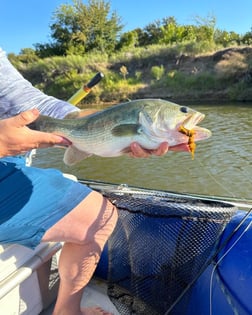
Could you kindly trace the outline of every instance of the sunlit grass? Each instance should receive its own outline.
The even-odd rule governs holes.
[[[180,98],[184,95],[190,95],[196,99],[209,94],[213,96],[222,91],[228,99],[252,99],[251,82],[252,61],[251,52],[241,51],[242,48],[226,49],[222,53],[215,44],[204,42],[199,43],[190,42],[177,45],[151,45],[147,47],[132,48],[110,55],[95,53],[82,56],[72,55],[61,57],[53,57],[35,60],[31,63],[23,63],[17,62],[16,66],[24,75],[30,81],[37,87],[46,93],[66,100],[78,90],[82,85],[86,83],[98,72],[102,72],[106,76],[82,103],[116,102],[133,98],[156,95],[162,90],[162,98],[171,95],[175,98]],[[221,56],[215,58],[215,53]]]

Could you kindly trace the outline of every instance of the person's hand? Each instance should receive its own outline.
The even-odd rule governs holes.
[[[31,130],[26,126],[37,119],[39,115],[39,111],[36,109],[23,112],[16,116],[6,119],[0,120],[0,157],[16,155],[25,153],[30,150],[36,148],[44,148],[54,146],[54,145],[67,146],[72,143],[60,136],[54,134]]]
[[[168,143],[166,142],[161,143],[159,147],[155,150],[148,150],[141,147],[138,143],[134,142],[133,142],[130,147],[131,151],[128,156],[142,158],[146,158],[152,155],[160,156],[164,155],[169,151],[167,150],[174,151],[186,151],[186,152],[190,151],[189,146],[186,144],[180,144],[175,146],[169,147]]]

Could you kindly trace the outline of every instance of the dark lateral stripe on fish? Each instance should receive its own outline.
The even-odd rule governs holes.
[[[124,136],[131,136],[136,135],[141,133],[141,125],[139,124],[121,124],[123,125],[119,125],[113,128],[112,131],[111,131],[113,135],[117,137]]]

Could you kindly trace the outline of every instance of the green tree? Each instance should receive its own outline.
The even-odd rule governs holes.
[[[129,48],[138,46],[138,34],[136,30],[134,30],[122,34],[118,43],[116,47],[116,50],[120,50],[124,48]]]
[[[44,58],[52,56],[60,56],[65,55],[66,50],[64,46],[54,42],[55,43],[48,43],[42,44],[44,43],[39,43],[35,44],[36,53],[40,58]]]
[[[239,45],[241,40],[240,35],[232,31],[230,32],[225,31],[217,29],[216,30],[214,36],[215,43],[218,44],[222,45],[223,47],[227,47],[230,45],[234,44],[238,44]]]
[[[23,48],[18,55],[17,55],[13,53],[8,54],[8,57],[11,62],[17,67],[18,67],[18,64],[27,64],[31,63],[36,62],[39,58],[36,54],[35,50],[31,48]]]
[[[197,41],[201,41],[214,42],[214,36],[216,24],[216,19],[214,16],[210,15],[209,15],[205,18],[198,16],[197,15],[194,19],[197,25],[197,35],[196,39]]]
[[[75,7],[77,11],[78,21],[80,29],[75,35],[76,40],[83,43],[86,47],[86,51],[96,50],[103,53],[109,53],[113,52],[117,43],[119,35],[123,27],[120,23],[120,19],[115,11],[110,14],[110,3],[102,0],[89,0],[88,5],[84,5],[81,1],[76,1]]]
[[[137,42],[139,47],[145,46],[149,45],[149,40],[148,36],[149,37],[147,33],[144,29],[139,28],[135,28],[137,29],[134,29],[134,31],[137,35],[136,34],[137,38]]]
[[[184,28],[183,36],[183,40],[186,41],[192,42],[196,40],[197,36],[196,33],[197,35],[197,27],[194,25],[185,25]]]
[[[173,17],[170,17],[163,19],[163,24],[161,27],[162,34],[159,41],[160,43],[169,44],[171,44],[180,41],[178,37],[178,26],[175,18]]]
[[[252,45],[252,27],[251,30],[248,32],[247,32],[243,35],[241,40],[243,44],[248,45]]]
[[[77,54],[82,55],[86,52],[95,50],[102,53],[109,53],[113,52],[117,43],[119,35],[123,27],[120,23],[120,19],[115,12],[110,13],[110,3],[102,0],[89,0],[87,5],[80,0],[74,0],[73,5],[65,4],[61,5],[56,11],[53,16],[53,22],[50,27],[51,31],[51,35],[53,42],[45,45],[41,44],[37,44],[36,47],[42,56],[44,49],[48,52],[53,52],[59,55]]]
[[[145,27],[142,29],[136,29],[135,31],[137,32],[138,36],[139,47],[140,46],[145,46],[149,45],[156,44],[159,42],[160,37],[162,33],[161,28],[161,22],[158,20],[157,20],[152,23],[150,23]]]

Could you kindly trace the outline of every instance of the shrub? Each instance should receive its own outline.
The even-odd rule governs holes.
[[[163,66],[163,65],[159,66],[152,66],[151,69],[151,73],[154,78],[155,79],[159,81],[162,77],[164,74],[165,70]]]

